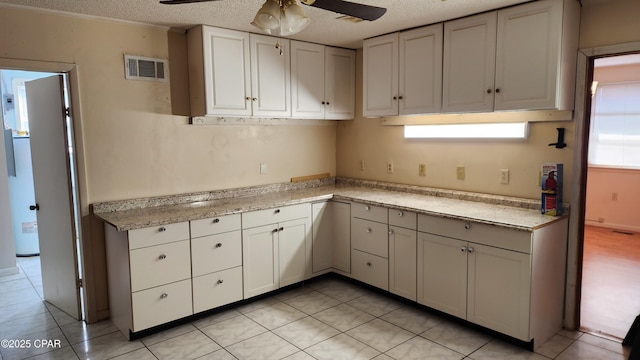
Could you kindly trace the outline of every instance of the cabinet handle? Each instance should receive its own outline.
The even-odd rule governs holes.
[[[160,232],[166,232],[167,228],[166,230],[166,227],[162,226],[164,227],[161,227],[157,230]]]
[[[397,100],[398,99],[397,96],[393,96],[393,100]]]
[[[166,299],[168,296],[168,294],[166,293],[162,293],[160,297],[162,299]]]
[[[160,259],[158,260],[163,260],[167,258],[168,257],[164,254],[161,254],[158,258]]]
[[[367,266],[371,267],[372,265],[372,263],[371,262],[367,262]]]
[[[272,233],[277,233],[278,232],[278,228],[274,228],[276,229],[272,230]]]
[[[222,247],[222,243],[218,243],[214,246],[217,248],[218,248]]]
[[[403,96],[399,96],[398,99],[401,100],[403,99]]]
[[[330,105],[330,102],[326,102],[326,105]]]
[[[245,97],[245,100],[249,101],[250,99],[251,101],[251,97],[247,97],[249,96]]]
[[[403,217],[404,214],[403,211],[399,211],[397,215],[400,217]]]
[[[277,230],[279,231],[283,231],[284,229],[285,228],[281,227]]]
[[[224,280],[223,279],[219,279],[217,282],[217,284],[223,284]]]
[[[321,104],[324,105],[327,103],[324,101],[322,101]]]
[[[392,235],[394,233],[393,229],[389,229],[388,232],[389,235]]]
[[[464,226],[466,230],[469,230],[471,227],[471,225],[468,221]]]
[[[274,212],[275,214],[279,214],[280,213],[280,209],[276,209]]]
[[[367,211],[371,210],[370,209],[370,206],[366,205],[365,207],[364,205],[364,210]]]
[[[367,228],[366,232],[369,233],[373,232],[372,231],[372,229],[371,228]]]
[[[213,220],[213,223],[216,224],[220,222],[220,220],[221,219],[217,218]]]
[[[496,88],[495,92],[498,93],[500,93],[502,91],[498,88]]]
[[[252,97],[252,101],[257,101],[258,99],[254,97],[253,99]]]
[[[474,248],[470,247],[469,246],[468,251],[469,253],[473,253],[475,251]]]
[[[486,90],[487,94],[491,94],[492,93],[492,89],[488,89]]]
[[[463,252],[466,252],[467,250],[467,248],[463,246],[463,248],[462,246],[460,250]]]

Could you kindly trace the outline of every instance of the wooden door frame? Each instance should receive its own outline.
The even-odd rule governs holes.
[[[573,177],[570,198],[571,209],[569,225],[566,280],[565,291],[565,312],[563,324],[564,328],[571,330],[578,330],[580,326],[580,313],[582,270],[585,215],[588,142],[591,107],[590,89],[593,76],[593,63],[595,58],[636,53],[640,53],[640,41],[621,44],[582,49],[578,50],[576,85],[576,94],[573,119],[574,123],[574,132]]]

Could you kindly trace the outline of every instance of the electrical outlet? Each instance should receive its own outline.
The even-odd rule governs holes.
[[[361,159],[360,161],[359,159],[359,165],[360,171],[364,171],[365,169],[365,160]]]
[[[459,180],[464,180],[465,178],[465,167],[463,166],[457,166],[456,171],[456,178]]]
[[[260,163],[260,174],[263,175],[267,173],[267,164],[265,163]]]
[[[394,169],[393,162],[387,162],[387,172],[388,174],[392,174],[394,171]]]
[[[509,184],[509,170],[507,169],[501,169],[500,172],[500,183],[503,184]]]
[[[418,172],[419,176],[426,176],[426,165],[424,164],[419,164],[418,168]]]

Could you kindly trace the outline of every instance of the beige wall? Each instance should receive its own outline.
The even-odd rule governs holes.
[[[540,195],[538,176],[542,162],[563,163],[565,169],[565,193],[570,194],[570,184],[566,179],[570,179],[573,159],[573,122],[531,123],[529,138],[523,141],[505,141],[435,140],[411,141],[403,139],[403,126],[381,126],[379,118],[362,118],[362,51],[358,51],[357,90],[357,117],[354,121],[338,123],[338,150],[337,173],[341,176],[368,179],[433,187],[538,199]],[[565,137],[568,147],[563,149],[547,146],[557,140],[557,127],[566,128]],[[499,169],[508,169],[510,173],[510,184],[504,185],[499,182]],[[465,166],[466,180],[456,180],[456,168],[460,165]],[[426,164],[427,174],[423,177],[418,175],[418,163]],[[394,174],[386,174],[386,161],[392,161],[394,165]],[[365,170],[361,171],[358,164],[360,159],[365,160]]]
[[[582,49],[640,41],[640,21],[638,21],[638,14],[640,14],[640,1],[634,0],[609,0],[602,1],[597,5],[591,5],[583,7],[581,15],[581,25],[580,48]]]

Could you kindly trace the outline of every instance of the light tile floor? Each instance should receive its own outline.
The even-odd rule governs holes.
[[[314,359],[377,359],[435,359],[508,360],[627,359],[629,349],[623,348],[620,343],[580,332],[562,331],[535,352],[530,352],[420,308],[338,278],[325,278],[269,297],[245,304],[133,341],[127,341],[109,320],[89,325],[74,320],[54,307],[42,301],[42,289],[37,258],[20,258],[20,274],[0,278],[0,339],[30,341],[31,347],[24,349],[9,348],[4,342],[0,348],[0,360],[27,359],[287,359],[291,360]],[[40,344],[39,339],[55,341],[60,343]]]

